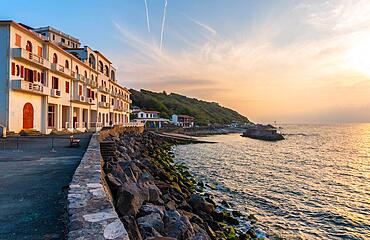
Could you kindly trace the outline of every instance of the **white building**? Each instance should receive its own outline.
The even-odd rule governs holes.
[[[9,131],[18,132],[24,129],[34,129],[44,133],[49,133],[53,130],[98,130],[103,126],[126,123],[130,121],[129,116],[131,100],[129,90],[117,83],[116,70],[109,59],[101,53],[86,46],[82,48],[78,39],[50,27],[46,27],[33,29],[25,25],[10,21],[0,21],[0,125],[4,125]]]
[[[140,111],[135,114],[137,114],[137,118],[140,119],[150,119],[159,118],[159,112],[155,111],[150,111],[140,110]]]

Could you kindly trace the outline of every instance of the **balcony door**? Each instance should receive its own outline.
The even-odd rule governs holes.
[[[23,112],[23,129],[32,129],[33,127],[34,115],[34,111],[33,107],[31,103],[27,103],[24,105]]]

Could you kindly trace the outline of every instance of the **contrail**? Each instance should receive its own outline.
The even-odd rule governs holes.
[[[164,29],[166,17],[166,16],[167,0],[165,0],[164,10],[163,14],[162,25],[161,31],[160,46],[160,52],[162,49],[163,41]]]
[[[150,25],[149,14],[148,9],[147,0],[144,0],[146,13],[146,18],[148,31],[150,34]]]

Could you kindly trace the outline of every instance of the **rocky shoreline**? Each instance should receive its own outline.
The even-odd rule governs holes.
[[[153,133],[146,132],[142,134],[132,133],[126,133],[118,137],[108,135],[101,143],[101,152],[104,160],[103,167],[105,178],[113,197],[113,202],[117,212],[126,229],[131,240],[154,239],[160,240],[185,239],[195,240],[216,239],[240,240],[249,239],[257,239],[256,230],[252,225],[247,232],[243,232],[237,227],[240,223],[238,219],[241,214],[237,211],[230,211],[216,203],[211,194],[204,192],[204,184],[196,181],[184,165],[174,163],[171,152],[172,146],[179,144],[188,144],[186,140],[164,138]],[[257,219],[251,219],[252,224]]]

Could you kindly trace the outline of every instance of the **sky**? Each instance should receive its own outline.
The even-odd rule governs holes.
[[[32,27],[51,26],[78,38],[83,44],[99,50],[112,60],[118,71],[117,77],[120,83],[130,88],[158,91],[174,92],[205,100],[218,102],[223,106],[232,108],[256,122],[301,123],[335,123],[370,122],[370,1],[366,0],[306,0],[167,0],[155,0],[69,1],[37,1],[11,0],[1,0],[0,5],[0,18],[24,23]]]

